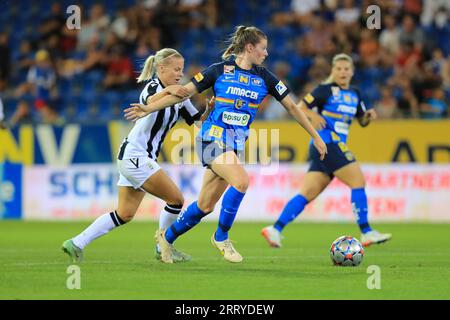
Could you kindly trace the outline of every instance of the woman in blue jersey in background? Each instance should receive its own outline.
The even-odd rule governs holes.
[[[365,180],[360,167],[353,155],[347,148],[346,141],[352,119],[356,117],[359,123],[363,127],[367,126],[376,116],[375,110],[366,108],[357,89],[349,86],[354,70],[352,58],[346,54],[338,54],[333,58],[331,76],[311,93],[306,95],[299,105],[310,119],[327,145],[328,154],[324,161],[320,160],[317,151],[310,146],[310,167],[305,177],[304,183],[299,194],[290,200],[273,226],[268,226],[262,230],[262,234],[272,247],[281,247],[281,233],[284,227],[295,219],[303,210],[306,205],[313,200],[327,187],[334,177],[336,177],[351,188],[351,199],[353,211],[357,218],[357,222],[361,232],[361,241],[364,246],[368,246],[372,244],[385,242],[391,238],[391,234],[383,234],[371,229],[368,220],[368,211],[367,198],[365,190]],[[311,109],[317,107],[317,113]]]
[[[196,75],[185,87],[192,95],[212,87],[215,95],[215,107],[203,125],[197,141],[197,151],[202,162],[206,169],[198,201],[193,202],[167,230],[162,229],[158,234],[157,240],[160,246],[162,261],[172,263],[171,251],[173,242],[180,236],[198,224],[202,218],[214,210],[215,205],[230,184],[223,198],[218,227],[211,239],[212,244],[219,249],[225,259],[231,262],[240,262],[244,259],[236,250],[228,238],[228,234],[249,184],[249,177],[237,155],[243,148],[248,135],[249,126],[255,117],[259,105],[267,94],[274,96],[289,112],[295,119],[311,136],[319,158],[323,159],[327,151],[325,144],[305,115],[289,96],[289,89],[268,70],[260,66],[268,55],[267,48],[267,36],[256,27],[238,26],[231,38],[229,46],[222,57],[225,61],[212,65]],[[134,104],[124,112],[127,119],[134,120],[183,100],[175,96],[168,96],[151,105]]]

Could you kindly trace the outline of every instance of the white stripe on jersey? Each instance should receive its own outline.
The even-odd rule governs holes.
[[[130,132],[127,138],[128,143],[123,154],[123,159],[128,159],[142,157],[149,157],[154,160],[157,160],[162,143],[168,132],[175,124],[180,117],[184,118],[188,124],[192,124],[194,120],[200,117],[199,111],[194,107],[189,99],[182,102],[150,114],[136,121],[135,125]],[[145,104],[148,98],[164,89],[158,78],[154,78],[145,86],[140,95],[140,103]]]

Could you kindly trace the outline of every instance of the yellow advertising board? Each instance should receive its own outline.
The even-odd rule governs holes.
[[[364,128],[355,123],[351,126],[348,142],[348,146],[359,162],[372,163],[385,163],[396,162],[405,163],[409,162],[422,163],[450,163],[450,120],[431,121],[417,120],[391,120],[387,121],[376,121]],[[257,121],[250,125],[257,137],[266,136],[268,145],[272,141],[271,136],[277,133],[279,144],[278,153],[281,162],[306,162],[310,138],[304,129],[294,121],[269,122]],[[181,137],[186,137],[186,132],[190,132],[192,144],[194,140],[193,137],[199,129],[180,123],[169,133],[163,145],[162,160],[172,161],[178,152],[173,153],[174,147],[178,150],[184,147]],[[260,148],[265,143],[256,143]],[[193,151],[192,146],[189,152]],[[247,142],[247,151],[249,147]],[[274,144],[271,149],[274,150]]]

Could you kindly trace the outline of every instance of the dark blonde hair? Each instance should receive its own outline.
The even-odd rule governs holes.
[[[151,79],[156,72],[156,69],[158,65],[168,62],[169,58],[176,57],[182,58],[183,57],[177,50],[170,48],[165,48],[156,52],[156,54],[148,57],[145,62],[141,73],[137,79],[138,83]]]
[[[347,54],[343,53],[342,53],[335,55],[332,60],[332,67],[334,67],[338,61],[346,61],[350,63],[352,68],[354,69],[354,65],[352,57]],[[335,81],[331,73],[329,76],[322,84],[329,84],[334,82]]]
[[[243,52],[246,45],[250,43],[254,45],[260,42],[261,38],[268,39],[264,32],[257,28],[253,26],[248,27],[244,26],[237,26],[233,35],[228,39],[229,45],[223,54],[221,59],[227,60],[232,54],[236,55]]]

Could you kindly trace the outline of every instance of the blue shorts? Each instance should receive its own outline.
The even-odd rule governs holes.
[[[241,151],[232,148],[221,141],[217,140],[207,141],[196,139],[196,151],[198,156],[204,167],[210,167],[211,163],[220,155],[228,151],[233,151],[240,159],[240,155],[243,154],[243,150]]]
[[[333,172],[345,166],[346,165],[356,161],[355,157],[352,153],[347,147],[345,143],[340,142],[338,143],[327,143],[327,153],[323,161],[320,158],[320,154],[316,149],[313,144],[310,144],[309,151],[309,156],[310,166],[307,172],[314,171],[322,172],[333,178]]]

